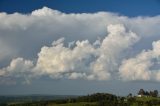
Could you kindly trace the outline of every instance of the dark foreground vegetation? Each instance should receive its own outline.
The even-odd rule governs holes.
[[[97,93],[85,96],[73,97],[73,96],[71,97],[59,99],[53,100],[45,100],[33,101],[27,102],[23,101],[19,102],[9,102],[1,104],[1,106],[160,106],[160,98],[158,96],[158,92],[157,90],[151,91],[145,91],[142,89],[140,89],[139,93],[138,91],[138,96],[132,96],[131,92],[128,96],[124,97],[117,96],[112,94],[104,93]]]

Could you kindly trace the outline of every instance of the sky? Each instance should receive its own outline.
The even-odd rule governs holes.
[[[126,95],[130,93],[136,94],[139,89],[152,90],[156,89],[160,91],[160,41],[159,28],[160,22],[160,1],[158,0],[111,0],[75,0],[17,0],[12,1],[8,0],[1,0],[0,3],[0,78],[0,95],[14,95],[37,94],[75,95],[83,95],[98,92],[106,92],[118,95]]]

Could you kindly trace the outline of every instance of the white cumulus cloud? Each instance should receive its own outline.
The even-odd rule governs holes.
[[[35,77],[48,76],[52,78],[58,78],[77,79],[79,78],[91,80],[107,80],[111,79],[136,80],[153,80],[160,81],[159,62],[159,47],[160,47],[158,42],[153,42],[160,39],[159,33],[160,27],[160,16],[148,17],[139,16],[137,17],[130,17],[124,16],[114,13],[108,12],[86,13],[65,13],[45,7],[41,9],[35,10],[28,14],[24,14],[18,13],[8,14],[4,12],[0,12],[0,78],[6,78],[8,81],[8,77],[15,79],[21,78],[25,80],[23,81],[29,82],[29,80]],[[151,50],[152,41],[153,43],[153,49]],[[5,80],[1,81],[5,83]]]
[[[2,78],[7,79],[11,77],[12,79],[12,77],[16,78],[20,78],[24,79],[24,82],[29,83],[29,82],[33,76],[34,75],[33,68],[34,67],[33,62],[29,60],[25,60],[22,58],[15,58],[17,59],[13,59],[10,64],[10,65],[4,68],[0,69],[0,78]]]
[[[40,52],[38,54],[38,58],[36,64],[34,65],[32,61],[28,60],[24,60],[23,58],[19,58],[12,60],[9,66],[5,68],[1,69],[1,76],[6,76],[10,75],[11,76],[18,77],[31,78],[33,75],[42,76],[46,75],[52,78],[63,78],[74,79],[81,78],[91,80],[107,80],[111,78],[112,74],[117,73],[118,67],[120,63],[121,58],[121,54],[139,40],[139,38],[136,34],[131,31],[127,31],[123,25],[119,24],[115,25],[110,25],[107,27],[108,35],[101,41],[96,46],[95,44],[98,40],[93,43],[94,44],[91,43],[87,40],[80,41],[76,41],[72,48],[64,46],[64,38],[62,38],[52,43],[52,46],[46,46],[42,47]]]
[[[160,66],[160,39],[159,41],[153,42],[152,47],[153,45],[153,49],[151,50],[146,50],[141,52],[141,53],[134,57],[123,61],[121,66],[120,67],[119,72],[122,79],[127,80],[153,80],[160,81],[160,67],[157,66]]]

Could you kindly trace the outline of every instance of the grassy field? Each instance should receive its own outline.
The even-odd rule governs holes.
[[[140,105],[143,106],[151,106],[153,105],[149,105],[149,102],[154,101],[152,102],[156,101],[160,101],[160,98],[158,97],[147,97],[143,96],[145,97],[136,97],[136,102],[131,105],[132,106],[139,106],[138,103],[138,101]],[[160,106],[160,104],[155,104],[154,106]],[[143,104],[144,105],[141,104],[142,102]]]
[[[153,100],[160,100],[160,98],[158,97],[147,97],[143,96],[145,97],[136,97],[136,101],[141,101],[145,102]]]

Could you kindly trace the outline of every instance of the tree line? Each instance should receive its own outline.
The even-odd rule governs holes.
[[[147,96],[158,97],[158,90],[148,91],[143,90],[145,89],[140,89],[138,93],[138,95]]]

